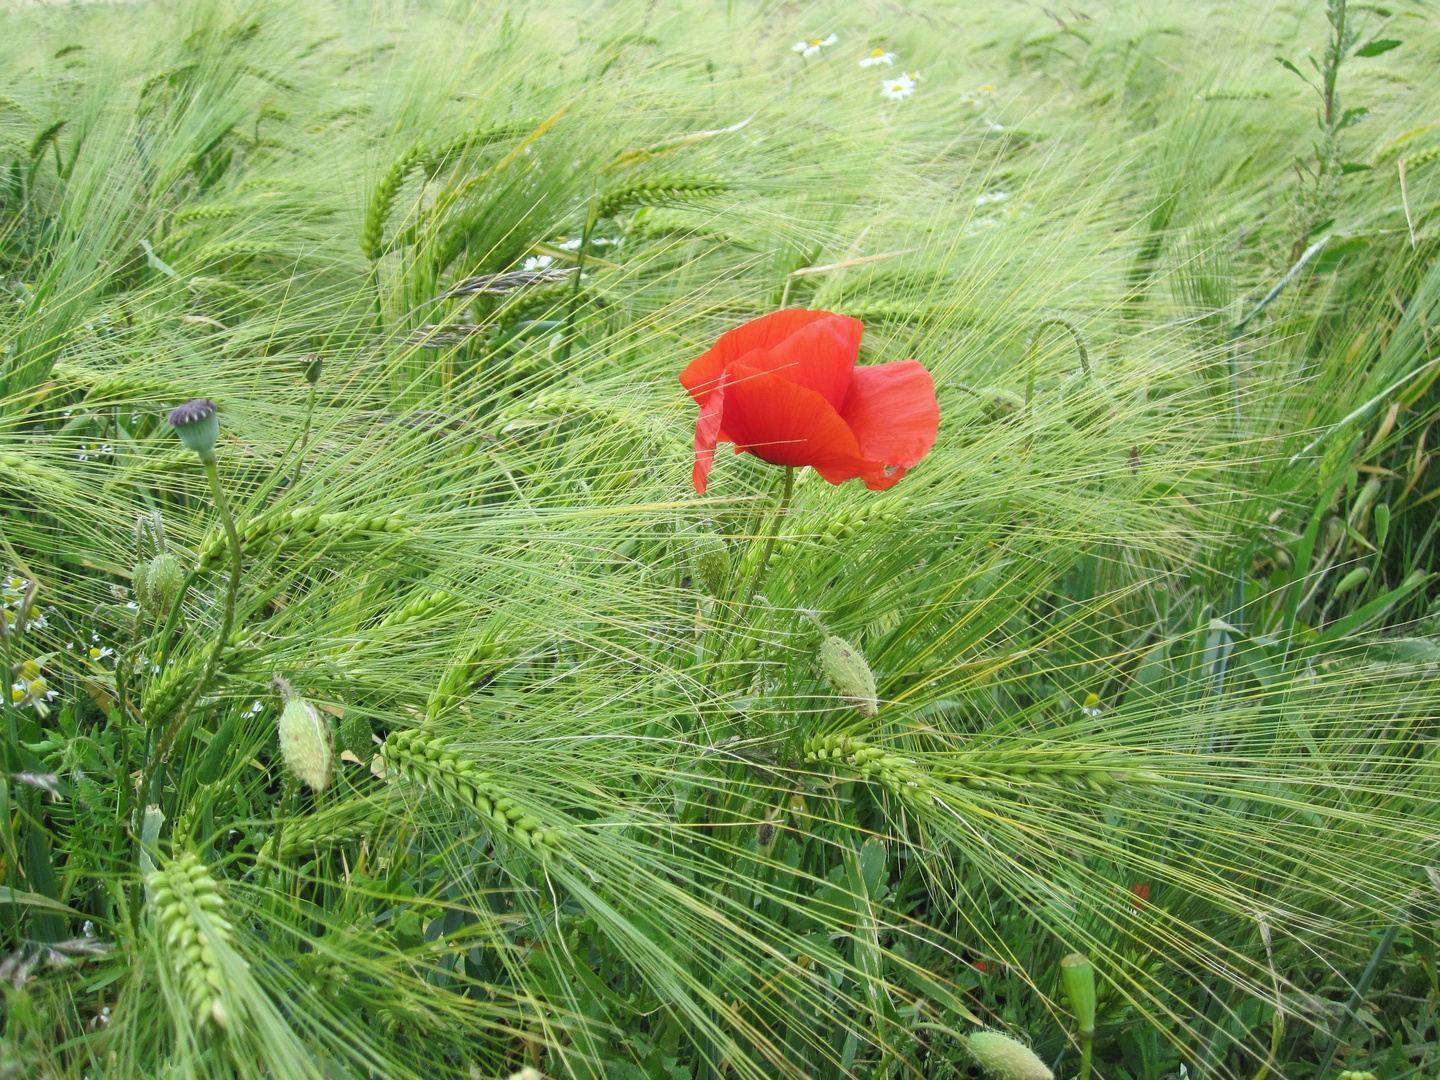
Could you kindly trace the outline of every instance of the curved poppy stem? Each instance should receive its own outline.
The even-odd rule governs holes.
[[[791,504],[793,492],[794,466],[785,466],[782,496],[758,564],[741,602],[740,608],[742,612],[749,607],[761,585],[778,537],[779,530]]]

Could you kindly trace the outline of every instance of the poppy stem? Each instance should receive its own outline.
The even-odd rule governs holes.
[[[786,517],[791,503],[793,493],[794,467],[785,466],[782,496],[755,572],[747,588],[740,606],[742,612],[747,609],[758,592],[775,546],[782,523]]]

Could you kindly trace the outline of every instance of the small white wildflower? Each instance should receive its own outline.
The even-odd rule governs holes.
[[[106,647],[92,647],[88,650],[88,654],[91,660],[98,661],[113,655],[113,649]]]
[[[1095,717],[1100,715],[1103,711],[1098,694],[1092,691],[1087,694],[1081,706],[1081,711],[1089,716]]]
[[[997,122],[992,121],[987,124],[986,130],[993,132],[1002,132],[1006,130],[1005,126]]]
[[[859,61],[859,66],[866,68],[882,64],[887,65],[893,65],[898,58],[898,54],[877,48]]]
[[[792,46],[792,51],[799,53],[806,58],[818,54],[822,48],[835,44],[839,39],[833,32],[825,38],[799,41]]]
[[[583,237],[578,237],[559,243],[558,246],[566,250],[575,251],[579,249],[583,241]]]
[[[980,206],[1004,201],[1009,198],[1008,193],[1001,191],[985,193],[976,198],[975,205]]]
[[[262,702],[257,699],[252,704],[249,711],[250,715],[257,715],[262,711],[263,707]]]
[[[882,81],[881,94],[888,100],[902,100],[912,95],[916,85],[915,79],[905,73],[893,78],[888,78]]]
[[[529,257],[523,262],[522,267],[523,271],[534,271],[543,269],[549,266],[554,262],[554,257],[547,255],[538,255]]]

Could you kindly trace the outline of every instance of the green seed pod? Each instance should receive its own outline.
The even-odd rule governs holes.
[[[831,635],[824,640],[819,651],[819,663],[826,677],[839,695],[853,705],[866,717],[874,717],[878,710],[875,678],[860,651],[844,639]]]
[[[1367,581],[1371,573],[1370,567],[1362,566],[1351,571],[1342,578],[1331,593],[1332,598],[1340,596]]]
[[[1072,1011],[1076,1017],[1079,1034],[1083,1036],[1093,1035],[1096,1021],[1096,992],[1093,966],[1085,955],[1073,952],[1060,961],[1062,979]]]
[[[331,782],[334,754],[330,722],[316,708],[298,694],[282,679],[276,679],[275,683],[285,701],[278,725],[279,742],[286,764],[293,775],[316,791],[324,790]]]
[[[972,1055],[985,1070],[1001,1080],[1053,1080],[1053,1073],[1031,1049],[1013,1038],[996,1031],[980,1031],[966,1037],[966,1045]]]
[[[695,576],[709,595],[717,597],[722,595],[731,575],[732,561],[728,546],[719,536],[707,535],[699,538],[692,549],[691,557]]]
[[[167,418],[184,446],[200,455],[203,461],[213,457],[215,444],[219,434],[219,424],[217,406],[212,400],[202,398],[189,401],[173,409]]]
[[[147,575],[147,587],[157,612],[167,612],[180,594],[184,584],[185,574],[177,558],[169,552],[162,552],[151,562]]]
[[[234,735],[236,724],[234,717],[230,717],[223,722],[213,737],[196,772],[196,780],[203,785],[213,784],[219,777]]]
[[[1372,515],[1375,529],[1376,547],[1383,549],[1388,535],[1391,513],[1389,505],[1381,503],[1375,507]]]
[[[323,367],[323,356],[318,353],[307,353],[300,358],[303,376],[311,386],[315,386],[321,378]]]
[[[372,726],[369,717],[352,710],[344,719],[340,728],[340,739],[342,747],[364,763],[369,761],[374,752]]]
[[[137,601],[144,610],[151,611],[156,610],[149,588],[149,577],[150,563],[144,560],[136,564],[132,572],[132,588]]]

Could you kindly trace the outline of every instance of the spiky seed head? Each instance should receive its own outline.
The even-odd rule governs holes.
[[[312,387],[319,383],[322,373],[324,360],[321,354],[313,352],[305,354],[300,358],[302,366],[303,377]]]
[[[853,705],[866,717],[874,717],[878,711],[876,684],[874,676],[860,651],[847,641],[831,634],[825,638],[820,648],[818,659],[823,673],[839,695]]]
[[[370,719],[359,712],[351,711],[345,717],[340,728],[340,739],[342,747],[364,763],[369,761],[374,756],[374,748],[372,740],[373,731]]]
[[[146,580],[147,587],[157,612],[168,611],[180,593],[184,584],[185,574],[177,558],[169,552],[161,552],[150,564]]]
[[[196,452],[203,458],[212,454],[219,434],[218,408],[215,402],[209,399],[201,398],[185,402],[171,411],[168,418],[185,448]]]
[[[324,790],[330,784],[334,754],[330,722],[313,705],[291,690],[281,714],[278,724],[279,741],[284,759],[292,775],[316,791]]]
[[[716,597],[721,596],[731,574],[732,563],[729,548],[719,536],[707,535],[698,538],[692,551],[692,560],[696,577],[707,593]]]
[[[1096,1018],[1096,991],[1093,965],[1085,955],[1073,952],[1060,961],[1062,981],[1073,1012],[1076,1018],[1079,1032],[1083,1035],[1094,1034]]]
[[[149,588],[149,572],[151,564],[147,561],[142,560],[135,565],[131,575],[132,587],[136,599],[143,609],[154,611],[156,607],[152,600]]]
[[[1053,1080],[1053,1073],[1030,1048],[1007,1035],[993,1031],[981,1031],[967,1036],[966,1043],[971,1054],[982,1067],[1000,1080]]]

